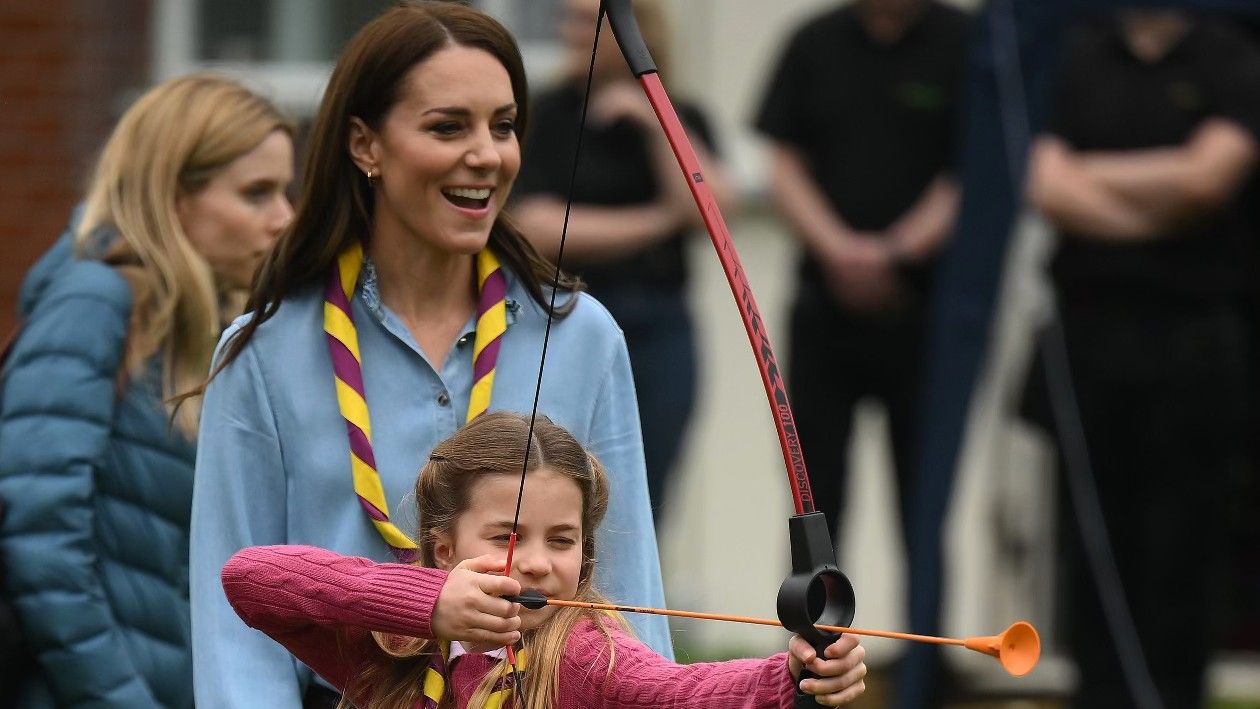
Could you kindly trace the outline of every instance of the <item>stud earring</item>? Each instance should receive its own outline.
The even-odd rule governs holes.
[[[375,168],[369,167],[366,173],[366,176],[369,183],[374,186],[376,185],[379,179],[375,171]]]

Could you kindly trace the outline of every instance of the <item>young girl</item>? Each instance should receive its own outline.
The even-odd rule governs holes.
[[[584,609],[548,607],[531,611],[501,598],[531,590],[553,598],[603,602],[592,582],[596,529],[607,509],[609,487],[602,465],[566,431],[540,416],[529,441],[529,470],[525,477],[514,563],[509,577],[500,575],[513,522],[529,425],[528,417],[500,412],[483,414],[436,447],[414,486],[419,515],[420,565],[382,564],[304,546],[253,547],[237,552],[222,570],[222,582],[229,601],[245,622],[277,640],[360,707],[501,707],[514,684],[503,646],[522,642],[518,661],[525,707],[790,707],[802,664],[821,677],[800,682],[800,689],[833,706],[849,702],[864,691],[864,650],[853,635],[842,636],[821,658],[800,637],[792,637],[788,652],[765,659],[682,665],[665,660],[632,637],[620,616]]]

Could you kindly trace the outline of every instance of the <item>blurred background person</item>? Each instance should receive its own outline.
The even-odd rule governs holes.
[[[1260,516],[1254,513],[1260,506],[1260,358],[1253,357],[1249,368],[1250,394],[1248,398],[1246,439],[1250,442],[1246,463],[1238,469],[1229,494],[1226,514],[1228,530],[1228,616],[1222,625],[1226,635],[1222,639],[1223,647],[1260,656],[1260,607],[1253,600],[1260,596]],[[1244,277],[1249,296],[1247,309],[1251,342],[1260,341],[1260,240],[1260,178],[1260,170],[1252,169],[1249,180],[1234,199],[1242,220],[1235,230],[1241,238],[1242,259],[1246,266]],[[1260,14],[1230,14],[1230,20],[1236,22],[1255,47],[1260,47]]]
[[[958,210],[959,190],[951,172],[956,148],[956,123],[968,35],[968,16],[933,0],[856,0],[809,19],[791,37],[769,82],[756,119],[756,128],[770,140],[770,189],[773,200],[803,249],[790,325],[789,387],[818,509],[826,514],[833,531],[840,529],[848,480],[849,442],[856,405],[870,396],[882,402],[888,414],[903,537],[910,540],[908,511],[914,495],[913,465],[929,301],[935,256],[951,231]],[[902,685],[909,704],[921,688]],[[916,583],[911,570],[910,593]]]
[[[169,81],[144,94],[124,115],[103,149],[83,205],[67,235],[33,267],[22,288],[21,309],[25,324],[3,372],[0,429],[0,494],[9,508],[0,528],[0,554],[6,566],[6,588],[38,666],[13,692],[18,706],[191,707],[193,703],[188,590],[188,538],[198,406],[192,401],[174,416],[164,401],[203,380],[216,341],[262,257],[293,215],[285,194],[293,171],[292,126],[269,102],[230,80],[202,74]]]
[[[1119,573],[1150,673],[1166,707],[1194,707],[1204,700],[1204,668],[1216,641],[1212,629],[1218,614],[1224,500],[1231,469],[1245,451],[1243,417],[1254,350],[1245,316],[1246,285],[1238,250],[1237,211],[1232,199],[1255,165],[1260,124],[1260,56],[1233,27],[1171,11],[1128,11],[1081,25],[1067,41],[1051,127],[1034,145],[1030,176],[1031,199],[1059,233],[1051,269],[1091,465]],[[1076,707],[1133,707],[1114,639],[1110,635],[1074,524],[1066,524],[1067,641],[1080,673]],[[1171,620],[1182,630],[1168,632]]]
[[[696,397],[696,343],[687,301],[688,271],[685,239],[704,224],[655,113],[604,23],[596,63],[562,266],[583,278],[592,293],[609,310],[626,335],[642,425],[650,496],[658,521],[664,505],[669,476],[677,460]],[[563,79],[534,100],[531,127],[510,213],[538,249],[554,257],[559,247],[600,0],[564,0],[559,31],[566,55]],[[682,99],[675,106],[705,169],[705,178],[727,218],[735,206],[732,185],[714,156],[715,139],[708,120],[697,106]],[[662,4],[648,0],[633,4],[644,38],[663,77],[669,73],[668,30]]]

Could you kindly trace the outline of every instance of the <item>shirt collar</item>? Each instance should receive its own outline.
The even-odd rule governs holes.
[[[378,273],[373,261],[365,254],[362,265],[358,284],[360,296],[371,314],[379,321],[384,321],[384,305],[379,292]],[[515,323],[520,306],[516,277],[512,270],[506,267],[502,267],[507,284],[507,294],[505,298],[506,316],[506,323],[509,327]],[[469,326],[463,336],[475,334],[476,315],[474,314]]]
[[[506,648],[501,647],[493,650],[480,653],[474,653],[467,650],[462,642],[458,641],[451,641],[448,662],[453,662],[456,658],[466,654],[481,654],[491,659],[500,660],[506,659]]]

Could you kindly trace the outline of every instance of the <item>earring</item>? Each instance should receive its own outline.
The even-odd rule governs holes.
[[[369,167],[366,173],[367,181],[372,185],[376,185],[378,178],[375,171],[375,168]]]

